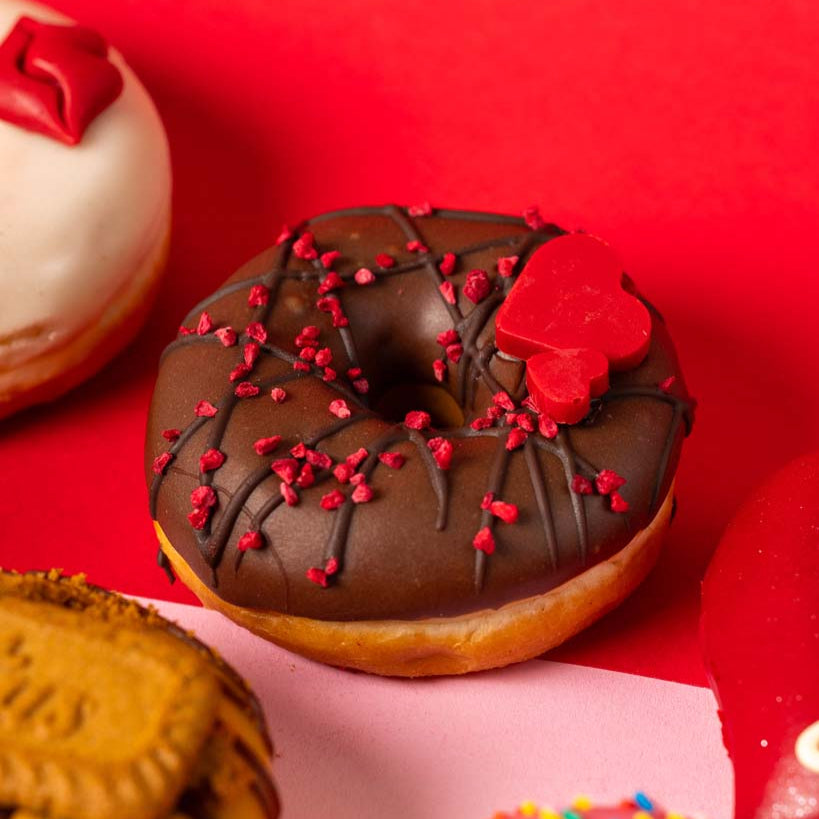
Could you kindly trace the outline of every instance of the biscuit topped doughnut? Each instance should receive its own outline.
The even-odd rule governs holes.
[[[163,354],[147,431],[146,472],[162,552],[204,602],[278,643],[326,662],[387,674],[459,673],[537,656],[614,607],[648,572],[670,516],[672,480],[692,407],[661,315],[636,298],[603,244],[537,221],[489,214],[387,206],[328,213],[280,236],[277,245],[245,266],[186,317],[179,336]],[[567,307],[559,315],[542,308],[554,331],[577,308],[586,309],[593,332],[537,353],[539,339],[529,339],[518,284],[538,280],[523,302],[539,305],[544,280]],[[608,318],[633,336],[632,361],[606,340]],[[496,323],[512,341],[512,353],[497,350]],[[563,280],[567,261],[579,266],[576,280]],[[592,290],[608,306],[582,305]]]
[[[170,166],[168,144],[160,118],[148,94],[121,56],[97,33],[43,7],[17,0],[0,3],[0,305],[0,417],[60,394],[101,367],[135,334],[149,306],[166,255],[170,218]]]

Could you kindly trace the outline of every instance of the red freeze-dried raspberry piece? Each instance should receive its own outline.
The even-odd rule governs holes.
[[[498,420],[504,415],[504,411],[502,407],[493,405],[487,408],[485,412],[486,417],[494,420]]]
[[[342,399],[330,401],[329,408],[330,413],[339,418],[344,419],[349,418],[352,414],[346,402]]]
[[[366,475],[362,473],[358,472],[351,476],[350,481],[350,485],[357,486],[362,483],[366,481]]]
[[[325,572],[327,576],[331,576],[336,574],[339,569],[339,562],[336,557],[332,557],[328,559],[325,565]]]
[[[524,210],[523,217],[528,227],[533,230],[541,230],[546,226],[546,222],[541,215],[538,206],[530,206]]]
[[[346,499],[343,493],[338,490],[333,490],[321,497],[320,505],[324,510],[331,511],[337,509],[344,503]]]
[[[406,243],[406,249],[410,252],[425,253],[429,252],[429,248],[419,240],[412,240]]]
[[[239,380],[243,378],[251,371],[251,367],[244,363],[238,363],[229,374],[229,379],[231,383]]]
[[[510,451],[518,448],[524,444],[528,437],[528,434],[523,430],[519,428],[513,428],[508,435],[506,443],[506,449]]]
[[[520,428],[527,432],[535,432],[535,426],[533,417],[528,413],[521,412],[517,414],[516,422]]]
[[[183,325],[178,328],[178,334],[182,336],[188,336],[194,334],[196,331]]]
[[[511,277],[513,274],[515,265],[519,262],[519,256],[515,255],[514,256],[500,257],[497,261],[497,268],[499,276],[506,278]]]
[[[271,470],[288,485],[292,484],[296,478],[299,470],[299,464],[297,460],[293,458],[284,458],[275,460],[271,464]]]
[[[422,217],[432,215],[432,207],[429,202],[425,201],[415,205],[409,206],[407,211],[409,216],[414,217]]]
[[[521,402],[521,406],[530,410],[536,413],[540,412],[534,399],[531,395],[526,395]]]
[[[271,391],[270,395],[273,401],[278,404],[283,403],[286,399],[287,395],[286,391],[282,388],[278,387],[274,387]]]
[[[594,484],[598,493],[602,495],[608,495],[617,490],[625,484],[626,480],[613,470],[605,469],[599,472],[595,479]]]
[[[171,428],[162,431],[161,436],[170,442],[176,441],[180,437],[181,433],[181,429]]]
[[[163,474],[167,466],[174,457],[170,452],[164,452],[155,458],[152,465],[152,471],[158,475]]]
[[[314,236],[311,232],[305,231],[293,244],[293,253],[297,258],[305,260],[315,260],[318,256],[318,252],[314,246]]]
[[[444,255],[438,267],[442,275],[449,276],[454,272],[457,260],[456,254],[447,251]]]
[[[396,263],[393,257],[385,253],[381,253],[376,255],[375,260],[376,264],[380,267],[386,269],[394,267]]]
[[[311,339],[316,340],[320,335],[320,327],[313,325],[308,325],[301,328],[300,335],[307,339]]]
[[[245,329],[245,334],[261,344],[264,344],[267,340],[267,332],[263,325],[259,322],[251,322]]]
[[[326,453],[315,450],[308,449],[305,454],[307,462],[316,467],[322,469],[328,469],[332,467],[333,463],[332,458]]]
[[[328,580],[326,571],[316,567],[312,567],[307,570],[306,575],[307,579],[323,588],[328,588]]]
[[[453,284],[449,281],[444,281],[439,286],[439,291],[446,302],[453,305],[456,304],[456,298]]]
[[[575,474],[571,483],[571,490],[575,493],[581,495],[591,495],[593,492],[593,487],[591,481],[579,474]]]
[[[196,507],[186,516],[191,526],[196,530],[201,530],[205,528],[210,515],[210,510],[205,507]]]
[[[519,514],[518,508],[516,505],[500,501],[495,501],[490,504],[490,511],[494,516],[500,518],[504,523],[511,524],[517,522]]]
[[[197,403],[194,409],[195,415],[199,417],[212,417],[216,415],[219,409],[205,399]]]
[[[201,336],[209,333],[213,330],[214,324],[210,315],[206,312],[202,312],[196,330],[197,334]]]
[[[217,497],[215,492],[211,486],[198,486],[191,492],[190,499],[192,507],[197,508],[209,508],[215,506],[217,502]]]
[[[672,388],[676,381],[676,376],[672,375],[665,379],[658,384],[659,388],[663,393],[668,394],[671,392]]]
[[[224,347],[230,347],[236,344],[237,338],[237,334],[230,326],[215,330],[215,334]]]
[[[331,269],[336,260],[342,255],[338,250],[331,250],[321,254],[320,261],[323,267],[328,270]]]
[[[487,492],[484,496],[481,502],[480,508],[483,510],[489,510],[494,499],[494,492]]]
[[[315,476],[311,464],[305,463],[301,469],[298,478],[296,479],[296,483],[300,488],[305,489],[311,487],[315,482]]]
[[[379,461],[390,468],[395,469],[400,469],[404,464],[406,459],[403,454],[395,452],[385,452],[378,455]]]
[[[346,372],[347,377],[351,379],[355,379],[361,376],[363,370],[359,367],[350,367]]]
[[[322,380],[326,382],[331,382],[337,379],[337,372],[333,368],[329,367],[325,367],[322,376]]]
[[[324,295],[329,292],[344,287],[345,283],[338,273],[331,271],[325,277],[318,286],[317,290],[320,295]]]
[[[343,484],[349,483],[350,479],[354,473],[355,468],[348,463],[342,462],[337,464],[333,470],[333,474],[337,481]]]
[[[300,372],[310,372],[311,370],[310,364],[300,359],[296,359],[293,363],[293,369]]]
[[[309,362],[313,362],[316,356],[316,351],[314,347],[305,347],[300,350],[299,357],[303,360]]]
[[[515,409],[515,405],[511,398],[506,391],[499,391],[493,395],[492,399],[495,406],[507,411],[512,411]]]
[[[493,419],[485,417],[481,417],[473,420],[470,424],[470,426],[473,430],[480,431],[490,428],[493,424]]]
[[[249,367],[253,366],[258,358],[260,350],[260,345],[254,342],[248,342],[243,349],[243,357],[245,364]]]
[[[295,458],[299,459],[303,459],[306,457],[307,449],[306,445],[302,442],[299,442],[290,449],[290,454]]]
[[[248,306],[253,307],[263,306],[268,304],[269,296],[269,289],[260,283],[251,287],[248,298]]]
[[[609,497],[611,510],[616,513],[623,513],[627,512],[629,508],[629,504],[617,491],[613,491]]]
[[[345,462],[354,468],[356,468],[368,457],[368,451],[363,447],[346,457]]]
[[[240,552],[244,552],[248,550],[253,550],[262,548],[263,544],[263,540],[260,532],[251,530],[242,535],[237,542],[237,548]]]
[[[452,442],[442,437],[437,437],[429,440],[427,444],[439,468],[443,470],[448,470],[451,464],[452,457],[454,448]]]
[[[318,350],[315,355],[314,359],[316,366],[325,367],[331,363],[333,357],[332,352],[329,348],[325,347]]]
[[[317,309],[323,312],[330,313],[332,318],[332,323],[334,327],[344,327],[349,325],[349,321],[344,314],[339,301],[335,298],[325,296],[317,300],[316,305]]]
[[[447,347],[460,341],[460,337],[456,330],[451,328],[442,332],[437,335],[436,340],[439,345],[443,347]]]
[[[374,494],[372,489],[365,482],[361,482],[356,486],[351,495],[351,499],[355,504],[366,503],[372,500]]]
[[[234,392],[237,397],[241,398],[256,397],[260,392],[260,388],[248,381],[244,381],[237,385]]]
[[[440,382],[444,380],[447,370],[447,366],[444,360],[436,359],[433,363],[433,371],[435,379]]]
[[[462,288],[465,296],[476,305],[488,296],[491,289],[491,283],[485,270],[476,269],[471,271],[467,274],[466,281]]]
[[[368,393],[369,389],[369,383],[367,379],[363,378],[360,378],[353,381],[352,384],[354,390],[360,394],[364,394]]]
[[[284,243],[290,239],[293,235],[292,231],[287,224],[283,225],[279,234],[275,242],[276,246],[278,246]]]
[[[266,455],[274,451],[281,442],[282,439],[280,435],[275,435],[273,436],[259,439],[254,442],[253,447],[257,454],[262,455]]]
[[[431,418],[429,414],[423,411],[411,411],[406,414],[404,421],[404,425],[411,429],[418,430],[422,430],[428,428],[431,423]]]
[[[483,527],[475,536],[473,540],[473,547],[489,555],[493,554],[495,550],[495,540],[489,527]]]
[[[222,466],[226,458],[226,456],[222,452],[214,448],[209,449],[200,456],[200,471],[204,473],[210,471],[217,469]]]
[[[375,274],[370,269],[362,267],[355,272],[354,277],[357,284],[363,286],[369,285],[375,282],[376,278]]]
[[[551,417],[544,413],[540,413],[538,416],[538,429],[541,435],[542,435],[548,439],[552,439],[556,437],[558,433],[558,425]]]
[[[458,363],[461,358],[463,354],[463,345],[455,343],[457,344],[451,344],[446,347],[446,354],[449,359],[454,363]]]
[[[286,504],[292,507],[298,505],[300,499],[296,491],[286,482],[282,482],[280,485],[280,492]]]

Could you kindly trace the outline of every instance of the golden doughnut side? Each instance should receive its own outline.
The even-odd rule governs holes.
[[[217,610],[238,624],[283,647],[317,661],[381,675],[409,677],[461,674],[503,666],[536,657],[568,639],[617,606],[639,585],[656,562],[666,530],[670,523],[673,504],[673,484],[654,519],[618,553],[544,594],[509,603],[496,610],[485,610],[455,617],[405,621],[393,620],[346,622],[325,621],[241,607],[223,601],[199,579],[170,543],[160,525],[154,523],[161,547],[182,582],[192,589],[206,607]]]

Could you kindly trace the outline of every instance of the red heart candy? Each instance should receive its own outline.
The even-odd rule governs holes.
[[[584,349],[580,350],[549,350],[535,355],[528,359],[526,371],[527,388],[534,399],[539,411],[562,423],[572,424],[581,421],[589,411],[591,398],[600,396],[609,389],[608,359],[599,351]]]
[[[795,460],[766,483],[743,506],[726,531],[708,569],[702,589],[701,643],[711,682],[720,703],[724,739],[733,763],[735,774],[735,816],[739,819],[769,819],[773,817],[819,818],[819,452]]]

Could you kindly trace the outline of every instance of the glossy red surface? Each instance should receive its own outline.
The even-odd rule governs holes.
[[[819,6],[808,0],[771,4],[702,0],[565,0],[561,3],[451,0],[405,2],[298,0],[56,0],[55,6],[104,34],[129,60],[154,96],[169,130],[176,183],[171,263],[154,313],[136,343],[87,386],[59,401],[0,424],[0,563],[20,569],[57,565],[128,592],[192,601],[185,588],[169,586],[154,562],[156,549],[141,468],[144,425],[158,358],[188,308],[217,287],[238,265],[275,240],[283,223],[339,206],[396,201],[518,212],[536,202],[547,220],[605,237],[646,296],[658,305],[673,331],[691,391],[700,401],[696,427],[684,451],[677,482],[678,514],[657,568],[640,590],[618,610],[550,656],[556,659],[705,685],[697,637],[700,579],[721,533],[742,498],[769,471],[819,443],[819,379],[805,376],[816,369],[819,225],[819,86],[815,75]]]

